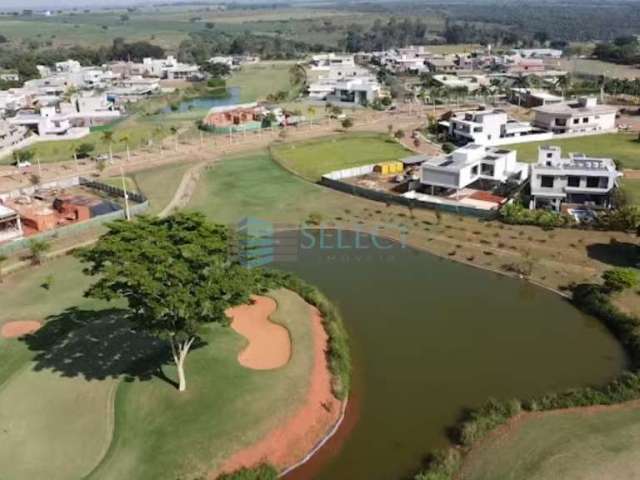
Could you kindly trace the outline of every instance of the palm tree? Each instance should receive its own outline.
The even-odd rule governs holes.
[[[564,97],[565,99],[567,95],[566,91],[570,88],[571,84],[571,78],[568,72],[566,75],[561,75],[563,76],[558,77],[554,84],[554,88],[555,88],[561,91],[563,99]]]
[[[491,92],[488,86],[486,85],[481,85],[476,92],[482,96],[485,104],[487,103],[487,98],[490,94]]]
[[[528,93],[530,85],[528,75],[520,74],[514,79],[513,86],[522,90]],[[518,106],[521,106],[522,95],[518,95]]]
[[[125,144],[127,159],[128,162],[130,159],[130,149],[129,144],[131,139],[129,135],[128,134],[124,134],[120,137],[119,141]]]
[[[101,137],[102,142],[108,144],[109,148],[109,160],[111,161],[113,160],[112,147],[114,136],[113,131],[109,130],[105,130],[107,131],[104,131]]]

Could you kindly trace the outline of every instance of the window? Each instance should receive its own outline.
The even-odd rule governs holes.
[[[551,158],[553,157],[553,153],[551,152],[547,152],[546,157],[547,158]]]
[[[471,170],[472,176],[477,176],[478,174],[478,165],[474,165]]]
[[[580,119],[579,118],[575,118],[574,120],[573,118],[573,124],[579,124]]]
[[[587,177],[587,188],[599,188],[600,182],[600,177]]]
[[[491,164],[486,163],[482,163],[481,166],[481,173],[486,176],[490,176],[493,177],[494,173],[494,166]]]
[[[587,123],[589,122],[589,118],[588,117],[584,117],[582,120],[582,122],[586,124]]]
[[[546,176],[544,175],[540,177],[540,186],[544,188],[553,188],[554,184],[554,177],[552,176]]]
[[[580,177],[576,176],[569,176],[567,180],[567,185],[571,187],[579,187],[580,185]]]

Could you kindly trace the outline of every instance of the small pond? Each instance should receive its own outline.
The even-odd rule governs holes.
[[[240,103],[240,87],[229,87],[227,90],[227,95],[223,97],[201,97],[193,98],[179,102],[177,106],[177,110],[172,110],[170,105],[165,107],[160,111],[163,113],[182,113],[195,110],[208,110],[214,107],[226,106],[238,104]]]
[[[343,232],[340,249],[335,248],[334,230],[313,234],[317,241],[307,249],[298,249],[297,261],[275,264],[279,268],[293,272],[322,289],[341,310],[351,336],[354,366],[354,387],[346,419],[338,434],[307,464],[288,476],[288,480],[400,480],[418,468],[426,452],[447,445],[446,429],[456,421],[463,408],[478,406],[488,398],[525,397],[574,386],[603,383],[615,376],[627,364],[624,352],[615,340],[597,320],[580,312],[559,296],[521,281],[476,269],[395,244],[390,249],[352,248],[357,244],[353,232]]]

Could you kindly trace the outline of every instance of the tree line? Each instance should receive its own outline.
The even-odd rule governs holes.
[[[52,66],[57,62],[73,59],[86,66],[99,65],[113,61],[125,61],[129,60],[139,62],[145,57],[162,58],[166,55],[163,48],[145,41],[127,42],[121,38],[115,38],[111,46],[100,46],[95,48],[79,46],[73,46],[65,48],[48,48],[36,50],[28,49],[23,46],[3,47],[0,51],[0,67],[4,69],[16,70],[20,75],[22,81],[40,77],[36,65]]]

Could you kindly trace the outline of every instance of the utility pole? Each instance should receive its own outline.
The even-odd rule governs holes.
[[[42,172],[41,165],[40,161],[39,156],[36,156],[36,158],[38,169],[38,174],[40,178],[41,183],[42,181]]]
[[[130,214],[128,198],[128,194],[126,186],[126,183],[124,175],[122,166],[120,166],[120,169],[122,184],[124,194],[125,212],[125,217],[127,221],[130,221]]]

